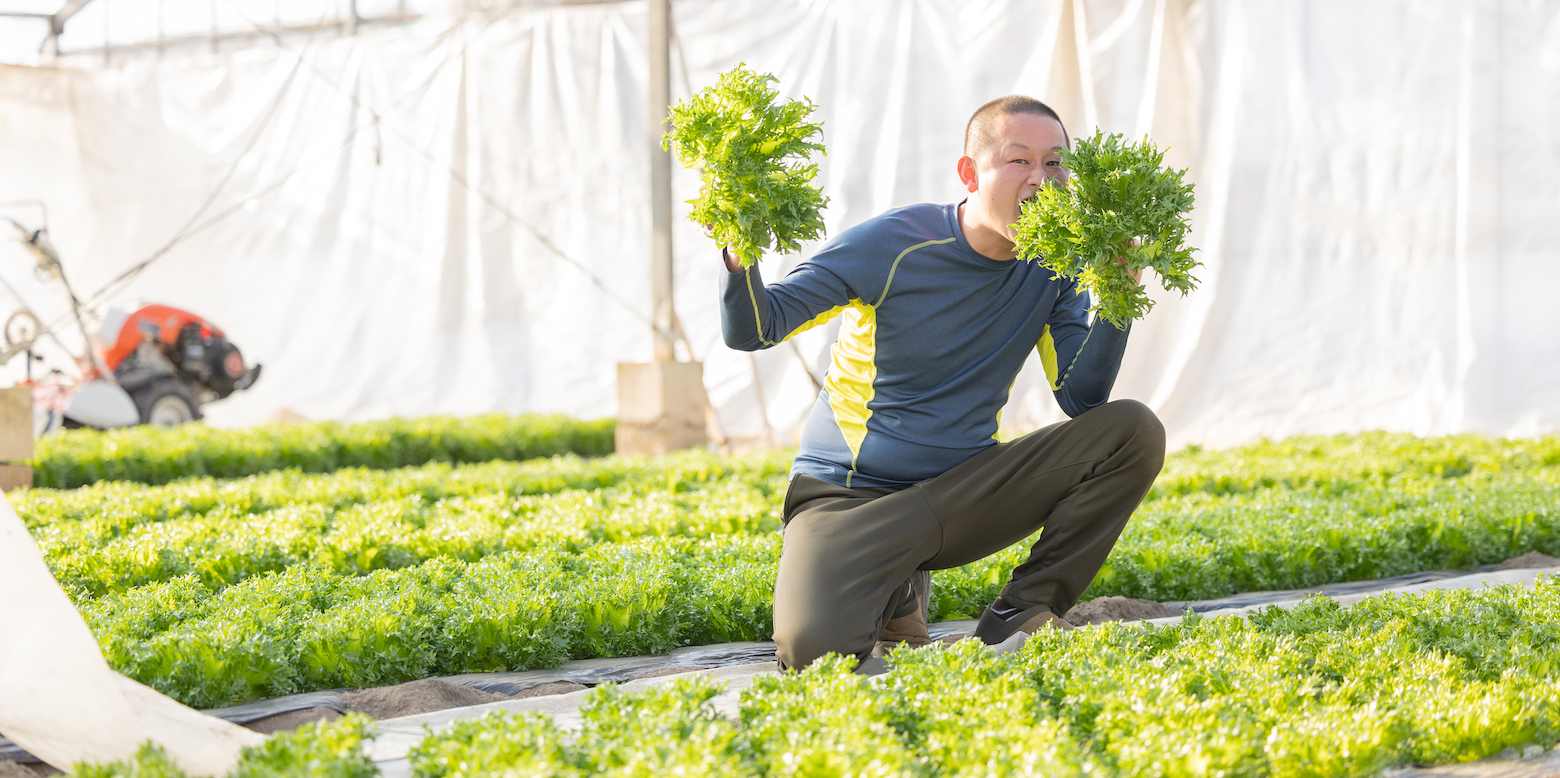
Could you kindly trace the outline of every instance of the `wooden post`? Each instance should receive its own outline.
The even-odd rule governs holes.
[[[9,491],[19,487],[30,487],[32,483],[32,471],[28,462],[34,455],[32,389],[26,385],[0,389],[0,490]]]
[[[619,406],[615,440],[617,453],[627,455],[657,455],[681,449],[702,446],[708,442],[706,427],[707,398],[702,379],[702,364],[693,362],[656,361],[649,363],[619,363],[618,368]]]

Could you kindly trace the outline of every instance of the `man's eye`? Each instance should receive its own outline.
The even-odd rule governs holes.
[[[1028,160],[1024,159],[1015,159],[1010,162],[1017,164],[1028,164]]]

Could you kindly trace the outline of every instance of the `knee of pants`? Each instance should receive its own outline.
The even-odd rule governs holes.
[[[1150,408],[1137,400],[1125,399],[1110,402],[1097,408],[1095,412],[1102,412],[1102,421],[1128,434],[1129,445],[1140,447],[1143,452],[1162,466],[1166,445],[1166,434],[1162,423]]]
[[[777,623],[774,635],[778,660],[788,669],[802,669],[829,652],[846,653],[844,636],[821,621],[812,621],[802,624],[781,626]]]

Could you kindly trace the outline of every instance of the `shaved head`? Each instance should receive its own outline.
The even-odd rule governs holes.
[[[964,143],[964,156],[975,158],[994,144],[997,140],[996,124],[1003,115],[1028,114],[1051,118],[1062,126],[1062,120],[1055,111],[1043,102],[1023,95],[1009,95],[991,101],[980,107],[971,117],[967,125]],[[1064,124],[1063,135],[1067,138]]]

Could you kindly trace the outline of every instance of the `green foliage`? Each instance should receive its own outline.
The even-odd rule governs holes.
[[[364,576],[338,576],[304,566],[255,578],[215,593],[187,578],[147,586],[84,603],[83,612],[114,668],[188,704],[204,708],[308,690],[392,684],[437,675],[553,667],[569,659],[663,653],[687,645],[758,639],[770,630],[770,594],[779,552],[778,535],[700,540],[671,538],[602,545],[573,556],[550,547],[530,554],[504,553],[469,564],[441,557],[407,569],[377,571]]]
[[[161,484],[193,476],[238,477],[291,468],[306,472],[328,472],[348,467],[391,468],[430,462],[474,462],[527,459],[565,454],[596,456],[612,453],[616,423],[612,420],[580,421],[563,416],[490,414],[463,418],[438,417],[345,424],[333,422],[264,425],[228,431],[191,423],[172,428],[141,426],[108,431],[69,430],[40,437],[33,465],[35,487],[71,488],[108,480]]]
[[[427,736],[409,755],[418,778],[461,778],[480,775],[963,776],[1053,775],[1254,776],[1368,776],[1397,765],[1468,761],[1530,744],[1553,745],[1560,731],[1560,584],[1545,578],[1535,585],[1372,598],[1345,611],[1331,600],[1315,598],[1290,611],[1269,608],[1247,620],[1190,618],[1169,627],[1116,625],[1036,635],[1019,654],[998,655],[971,639],[940,650],[898,650],[891,673],[871,679],[852,673],[854,661],[830,655],[800,672],[759,677],[741,694],[738,720],[723,720],[710,705],[719,685],[697,677],[630,694],[609,686],[587,696],[578,733],[568,732],[543,715],[491,714]]]
[[[245,748],[238,764],[229,774],[229,778],[372,778],[380,773],[366,752],[367,741],[371,739],[372,720],[360,714],[350,714],[338,721],[310,723],[296,730],[273,735],[260,745]]]
[[[855,659],[830,655],[797,673],[760,677],[742,695],[741,720],[757,766],[755,773],[791,776],[896,776],[909,772],[917,756],[901,736],[890,712],[883,705],[868,678],[853,673]]]
[[[778,93],[767,85],[777,80],[771,74],[756,74],[742,63],[720,76],[716,84],[669,109],[672,128],[663,138],[663,148],[673,149],[685,166],[700,169],[703,188],[698,198],[687,201],[694,206],[689,219],[709,228],[713,236],[747,267],[759,260],[766,249],[789,253],[797,250],[801,241],[817,239],[824,232],[821,210],[828,201],[811,182],[818,173],[818,164],[809,161],[811,152],[826,153],[822,143],[811,140],[821,134],[821,124],[806,121],[816,107],[807,98],[777,104]]]
[[[677,679],[640,693],[627,694],[611,684],[599,688],[580,706],[581,724],[578,733],[563,732],[548,716],[532,713],[518,715],[496,712],[479,719],[459,720],[443,732],[429,735],[408,754],[416,778],[474,778],[492,775],[537,776],[613,776],[647,778],[669,775],[694,777],[744,775],[737,734],[708,704],[721,688],[705,678]]]
[[[80,778],[188,778],[187,774],[179,768],[162,748],[149,741],[142,745],[132,757],[119,761],[99,764],[81,763],[77,764],[72,773]]]
[[[1168,628],[1109,627],[1041,637],[1021,658],[1045,708],[1102,756],[1109,772],[1168,775],[1369,775],[1391,764],[1472,760],[1524,743],[1553,743],[1559,733],[1554,705],[1560,643],[1548,628],[1536,640],[1530,624],[1549,622],[1560,607],[1560,587],[1547,580],[1533,587],[1507,587],[1371,599],[1346,611],[1330,600],[1314,598],[1292,612],[1271,608],[1247,621],[1234,618],[1196,619]],[[1426,621],[1462,635],[1470,653],[1493,658],[1485,670],[1444,650],[1444,640]]]
[[[1078,140],[1074,149],[1061,152],[1072,179],[1067,187],[1047,186],[1023,204],[1015,241],[1020,259],[1038,261],[1062,278],[1077,278],[1093,299],[1092,312],[1123,330],[1132,319],[1142,318],[1153,305],[1144,288],[1132,279],[1131,272],[1147,268],[1156,271],[1165,289],[1187,293],[1195,287],[1193,248],[1186,246],[1187,216],[1193,206],[1193,185],[1183,180],[1185,172],[1162,168],[1164,154],[1145,138],[1141,143],[1128,142],[1120,135],[1097,131],[1093,138]]]
[[[381,774],[365,752],[364,746],[370,738],[371,719],[359,714],[351,714],[337,721],[311,723],[293,731],[273,735],[260,745],[245,747],[236,766],[227,774],[227,778],[372,778]],[[130,759],[104,764],[77,764],[73,774],[87,778],[190,778],[172,760],[162,748],[148,741]]]
[[[1502,461],[1487,456],[1508,446],[1536,453],[1554,449],[1560,437],[1523,442],[1462,439],[1468,459],[1485,462],[1460,476],[1443,476],[1444,448],[1458,441],[1428,441],[1412,453],[1407,445],[1391,465],[1379,450],[1356,461],[1341,457],[1277,465],[1285,444],[1264,444],[1213,454],[1172,455],[1158,486],[1136,513],[1084,597],[1118,595],[1164,601],[1212,598],[1243,591],[1288,589],[1440,569],[1466,569],[1535,550],[1560,556],[1560,472],[1551,465],[1523,465],[1521,454]],[[971,617],[992,599],[1036,538],[1031,537],[989,558],[933,576],[933,616],[938,619]],[[1360,445],[1360,439],[1341,438],[1321,447],[1342,454]],[[1373,436],[1381,444],[1409,436]]]
[[[471,561],[502,552],[547,548],[577,551],[600,543],[652,536],[700,536],[762,533],[779,527],[775,497],[784,487],[789,458],[781,452],[728,460],[701,452],[685,452],[651,460],[610,457],[587,461],[569,458],[519,463],[501,462],[455,468],[441,463],[396,471],[349,470],[329,475],[269,474],[226,483],[203,480],[151,487],[111,482],[73,491],[31,490],[13,495],[14,503],[43,549],[56,577],[68,586],[96,596],[193,573],[204,585],[217,589],[302,563],[347,575],[407,567],[439,556]]]
[[[35,489],[11,495],[54,572],[81,608],[114,668],[190,704],[213,706],[299,691],[400,682],[434,675],[547,667],[570,659],[663,652],[684,645],[767,638],[789,453],[777,452],[730,457],[692,450],[654,459],[575,457],[456,466],[440,463],[389,471],[349,469],[329,474],[271,473],[230,481],[197,478],[160,486],[108,482],[70,491]],[[1534,549],[1560,556],[1560,436],[1519,441],[1467,436],[1432,438],[1374,434],[1264,442],[1225,451],[1188,450],[1171,455],[1155,489],[1132,520],[1086,597],[1114,594],[1162,600],[1194,599],[1490,563]],[[1031,538],[985,560],[934,575],[932,611],[937,620],[973,615],[993,598],[1026,551]]]
[[[514,714],[498,711],[479,718],[458,720],[441,732],[427,736],[409,751],[408,758],[416,778],[476,778],[495,775],[516,776],[577,776],[581,774],[577,755],[568,742],[566,733],[559,729],[549,715],[533,712]]]

